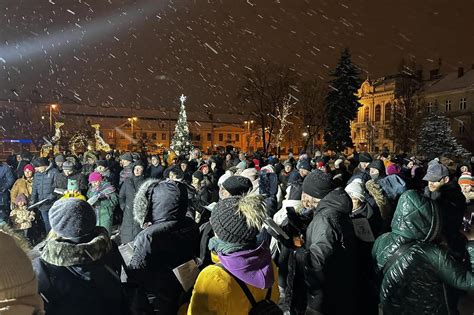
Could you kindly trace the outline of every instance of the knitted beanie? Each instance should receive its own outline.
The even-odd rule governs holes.
[[[226,242],[237,244],[245,244],[254,243],[263,223],[265,216],[265,208],[263,204],[263,197],[256,195],[250,196],[233,196],[220,201],[216,205],[213,210],[211,215],[210,222],[214,232],[218,238]]]
[[[399,174],[400,173],[400,169],[397,164],[391,164],[387,166],[386,171],[387,175]]]
[[[78,242],[80,242],[81,237],[86,236],[94,231],[96,224],[96,215],[94,210],[90,204],[84,201],[76,198],[69,198],[65,199],[60,199],[54,203],[49,212],[49,217],[52,230],[62,237]]]
[[[98,172],[92,172],[89,176],[88,180],[89,182],[89,183],[98,181],[102,181],[102,175]]]
[[[222,183],[223,188],[224,188],[233,196],[237,196],[245,194],[249,192],[253,187],[253,186],[252,182],[248,178],[241,176],[232,176]]]
[[[23,171],[26,172],[24,171],[28,170],[34,173],[34,169],[33,165],[29,164],[28,164],[24,166]]]
[[[364,162],[369,163],[367,162],[372,162],[372,158],[370,154],[366,152],[361,152],[359,155],[359,162]]]
[[[325,197],[329,192],[335,189],[332,179],[330,175],[319,170],[315,170],[305,177],[302,188],[303,188],[303,192],[315,198],[321,199]]]
[[[72,162],[68,160],[64,162],[62,166],[62,169],[65,170],[69,171],[74,170],[74,168],[75,164]]]
[[[310,161],[308,159],[305,159],[301,160],[298,164],[298,170],[302,169],[306,170],[311,171],[312,168],[311,167]]]
[[[0,262],[1,266],[0,271],[0,314],[16,314],[22,314],[19,310],[31,309],[31,313],[43,314],[43,302],[41,298],[38,294],[38,283],[30,260],[26,254],[17,244],[14,238],[6,233],[0,231]]]
[[[66,161],[65,157],[63,156],[65,155],[60,154],[56,156],[54,160],[57,163],[62,163]]]
[[[463,172],[458,181],[458,184],[461,185],[465,184],[466,185],[473,185],[474,183],[470,172]]]
[[[203,181],[204,177],[203,173],[199,171],[195,171],[197,172],[194,172],[192,176],[196,178],[200,181]]]
[[[364,190],[364,185],[362,179],[358,178],[356,178],[350,183],[345,187],[345,190],[351,198],[356,198],[363,202],[365,201]]]

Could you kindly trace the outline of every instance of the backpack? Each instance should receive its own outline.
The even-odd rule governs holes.
[[[283,315],[283,311],[279,308],[277,304],[272,301],[271,298],[272,288],[268,289],[264,300],[257,302],[250,291],[246,284],[241,280],[236,277],[231,273],[221,264],[216,264],[221,268],[234,278],[234,279],[239,285],[249,301],[252,306],[248,314],[251,315]]]

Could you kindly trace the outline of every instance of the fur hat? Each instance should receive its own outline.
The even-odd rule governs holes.
[[[315,198],[322,199],[331,191],[335,189],[332,179],[330,175],[319,170],[315,170],[305,177],[302,188],[303,188],[303,192]]]
[[[88,179],[89,183],[95,182],[98,181],[102,181],[102,175],[98,172],[93,172],[89,175]]]
[[[365,162],[367,163],[372,162],[372,158],[370,154],[366,152],[361,152],[359,155],[359,162]]]
[[[0,255],[1,259],[0,278],[0,314],[44,314],[43,302],[38,293],[38,282],[30,260],[24,250],[18,246],[18,244],[14,238],[6,233],[0,231]]]
[[[248,196],[233,196],[220,201],[215,206],[211,214],[210,223],[214,231],[218,238],[226,242],[237,244],[252,244],[256,242],[256,238],[262,227],[266,214],[262,196],[256,195]]]
[[[49,162],[47,158],[43,157],[38,157],[40,158],[37,158],[32,161],[32,165],[36,168],[36,167],[49,166],[50,163]]]
[[[458,184],[461,185],[465,184],[466,185],[473,185],[474,183],[473,179],[470,172],[463,172],[458,181]]]
[[[230,177],[225,181],[222,183],[222,187],[226,189],[232,196],[237,196],[245,194],[249,192],[253,187],[251,180],[243,176],[241,176],[235,175]]]
[[[356,198],[363,202],[365,201],[364,190],[364,185],[361,178],[356,178],[345,187],[345,191],[348,193],[351,198]]]
[[[75,198],[68,198],[64,199],[60,199],[54,203],[49,212],[50,223],[53,231],[58,235],[76,242],[80,242],[81,238],[88,235],[93,232],[96,226],[96,215],[94,210],[90,204],[85,201]]]

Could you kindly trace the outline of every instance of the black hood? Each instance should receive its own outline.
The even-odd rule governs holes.
[[[382,160],[378,159],[375,160],[373,160],[368,166],[369,170],[370,168],[374,168],[378,170],[379,172],[379,178],[386,177],[385,166]]]
[[[348,194],[346,193],[344,189],[339,187],[327,194],[319,203],[316,209],[315,214],[321,211],[329,210],[338,212],[344,214],[350,214],[353,208],[352,201]]]

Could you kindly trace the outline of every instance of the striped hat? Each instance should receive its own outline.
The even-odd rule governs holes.
[[[462,184],[469,185],[474,185],[473,180],[470,172],[463,172],[459,179],[458,180],[459,185],[464,185]]]

